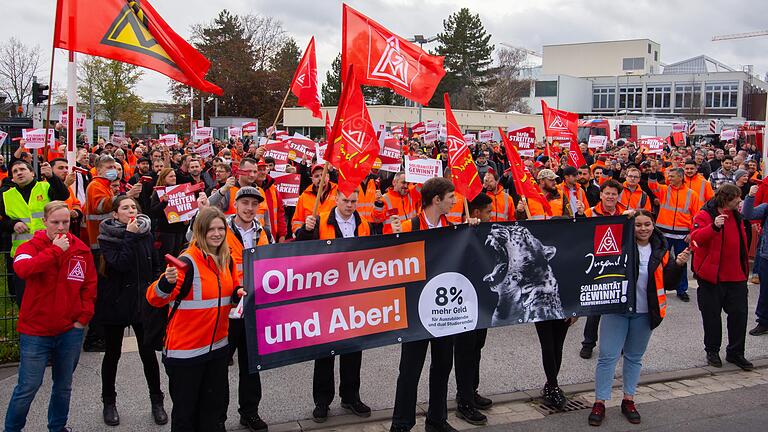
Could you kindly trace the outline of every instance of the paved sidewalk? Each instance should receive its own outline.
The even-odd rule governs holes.
[[[170,426],[156,426],[151,420],[148,395],[134,339],[126,337],[117,379],[118,407],[121,418],[121,426],[108,428],[101,422],[101,385],[100,370],[103,353],[83,353],[74,379],[70,423],[76,432],[123,432],[170,431]],[[545,380],[541,365],[539,344],[533,325],[515,325],[490,330],[481,365],[480,393],[501,401],[528,391],[523,401],[535,396]],[[653,335],[643,363],[643,380],[660,372],[675,372],[661,381],[678,380],[675,370],[707,370],[703,349],[703,333],[700,316],[696,303],[696,282],[691,281],[691,303],[683,303],[673,295],[669,298],[668,316]],[[306,362],[261,373],[264,392],[260,413],[273,431],[312,427],[314,423],[304,420],[310,418],[312,409],[311,386],[313,362]],[[400,351],[399,345],[367,350],[363,355],[361,397],[374,411],[386,413],[392,408]],[[585,384],[570,393],[592,391],[597,350],[593,359],[585,360],[578,357],[585,319],[580,319],[570,330],[566,340],[560,380],[562,385]],[[45,431],[47,405],[50,392],[50,371],[30,410],[27,431]],[[231,391],[227,426],[232,430],[242,430],[237,416],[237,367],[232,367],[229,374]],[[768,336],[754,337],[748,335],[746,357],[751,360],[768,358]],[[0,425],[4,420],[6,406],[17,379],[15,373],[5,376],[0,373]],[[427,400],[428,359],[421,377],[418,400],[423,402]],[[330,422],[352,417],[339,417],[347,414],[338,406],[338,398],[332,405]],[[749,311],[754,312],[757,299],[757,287],[750,284]],[[455,395],[455,382],[452,376],[449,382],[449,396]],[[167,389],[166,374],[162,371],[162,388]],[[166,405],[170,412],[171,403],[168,397]]]

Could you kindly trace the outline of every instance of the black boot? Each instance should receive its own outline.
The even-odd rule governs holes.
[[[164,401],[164,396],[163,392],[158,394],[150,394],[151,406],[151,410],[154,421],[157,425],[163,425],[167,424],[168,420],[168,416],[164,408],[163,399]]]
[[[103,416],[103,420],[106,425],[111,426],[116,426],[120,424],[119,414],[116,408],[116,404],[114,400],[109,401],[104,401]]]

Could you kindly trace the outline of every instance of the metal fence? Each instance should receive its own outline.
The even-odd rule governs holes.
[[[10,252],[0,252],[0,363],[19,361],[19,336],[17,330],[18,308],[16,304],[15,297],[12,293],[12,269],[10,257]]]

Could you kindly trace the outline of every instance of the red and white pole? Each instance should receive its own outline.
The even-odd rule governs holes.
[[[77,69],[76,56],[74,51],[69,51],[69,59],[67,71],[67,113],[68,117],[67,136],[67,158],[68,164],[71,169],[76,166],[76,153],[77,131]]]

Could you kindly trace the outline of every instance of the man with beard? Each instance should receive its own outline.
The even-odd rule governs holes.
[[[513,198],[505,192],[503,187],[499,183],[499,175],[492,169],[488,169],[483,179],[483,183],[486,194],[492,199],[492,210],[490,220],[492,222],[515,221],[515,206]]]
[[[577,182],[585,192],[589,206],[594,206],[599,202],[600,196],[600,190],[597,184],[591,180],[590,169],[589,165],[583,165],[577,169]]]
[[[563,183],[557,186],[560,192],[565,198],[571,215],[578,213],[579,204],[585,208],[589,206],[585,192],[577,181],[577,176],[578,170],[574,167],[569,165],[563,168]]]
[[[557,176],[551,169],[542,169],[538,174],[537,178],[541,189],[545,197],[549,202],[551,210],[551,217],[557,217],[561,216],[574,217],[570,204],[566,196],[562,193],[560,188],[556,185]],[[580,199],[576,204],[576,215],[584,215],[585,206]]]

